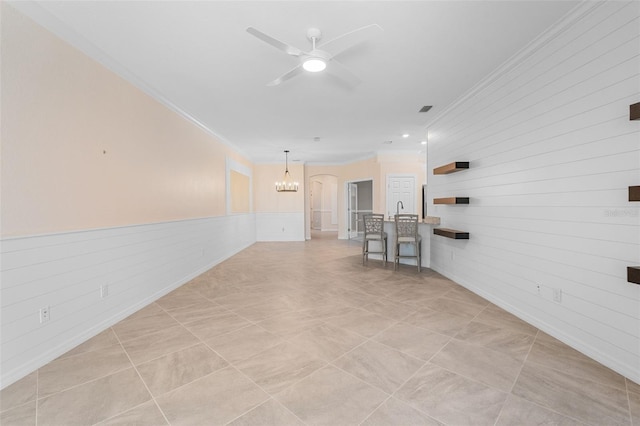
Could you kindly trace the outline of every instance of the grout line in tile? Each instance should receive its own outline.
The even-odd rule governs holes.
[[[151,399],[159,410],[168,425],[172,425],[171,424],[163,411],[157,402],[153,394],[144,380],[139,371],[122,344],[122,342],[118,336],[116,335],[117,338],[131,365],[135,372],[147,391]],[[121,414],[129,410],[125,410],[125,411],[117,414]]]

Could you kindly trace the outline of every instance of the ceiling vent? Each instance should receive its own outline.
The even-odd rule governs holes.
[[[433,106],[425,105],[427,106],[423,106],[419,111],[420,113],[424,113],[429,111],[432,107]]]

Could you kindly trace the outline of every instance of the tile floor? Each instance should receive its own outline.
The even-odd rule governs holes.
[[[432,271],[405,267],[395,272],[390,264],[385,270],[378,260],[362,267],[359,244],[336,240],[334,235],[301,243],[257,243],[0,392],[0,424],[5,425],[306,425],[580,425],[640,425],[640,386],[630,381]]]

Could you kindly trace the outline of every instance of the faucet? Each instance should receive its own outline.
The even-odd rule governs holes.
[[[399,214],[399,211],[401,207],[404,211],[404,206],[402,202],[403,201],[398,201],[396,207],[397,207],[397,211],[396,214]]]

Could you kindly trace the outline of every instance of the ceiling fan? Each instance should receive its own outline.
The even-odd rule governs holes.
[[[306,52],[278,40],[252,27],[248,27],[246,31],[268,44],[290,55],[300,58],[300,63],[295,67],[267,84],[269,86],[276,86],[306,71],[311,72],[319,72],[324,70],[346,82],[349,86],[356,86],[361,80],[347,68],[334,58],[352,47],[368,39],[383,29],[378,24],[372,24],[347,33],[321,44],[317,45],[323,34],[316,28],[308,28],[307,37],[312,43],[312,51]]]

